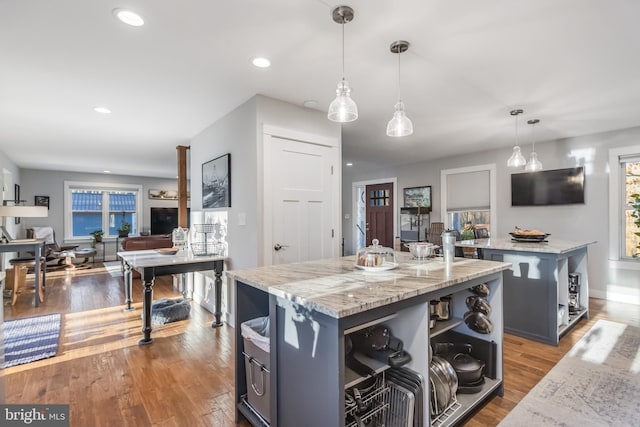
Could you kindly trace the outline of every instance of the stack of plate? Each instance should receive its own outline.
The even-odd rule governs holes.
[[[512,240],[519,242],[535,242],[537,243],[546,241],[546,239],[550,234],[546,233],[540,234],[524,234],[508,233],[512,236]]]

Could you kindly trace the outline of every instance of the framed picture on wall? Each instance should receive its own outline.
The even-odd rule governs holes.
[[[46,206],[48,210],[49,208],[49,200],[50,200],[49,196],[37,196],[36,194],[34,202],[35,207],[36,206]]]
[[[431,199],[431,186],[424,186],[422,187],[412,187],[403,189],[404,199],[404,207],[416,207],[425,208],[431,210],[432,206]]]
[[[230,153],[224,155],[202,164],[202,206],[204,209],[209,208],[231,207],[231,166]]]

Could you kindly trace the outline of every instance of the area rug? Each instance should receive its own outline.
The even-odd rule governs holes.
[[[27,363],[54,356],[57,352],[60,332],[60,326],[61,318],[60,314],[49,314],[40,316],[4,321],[4,362],[1,368],[7,368],[13,366]]]
[[[507,416],[499,425],[507,426],[639,426],[640,419],[640,328],[600,319],[591,329],[525,397]]]

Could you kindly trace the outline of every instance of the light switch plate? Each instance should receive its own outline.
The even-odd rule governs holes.
[[[246,213],[239,213],[238,216],[238,226],[246,226]]]

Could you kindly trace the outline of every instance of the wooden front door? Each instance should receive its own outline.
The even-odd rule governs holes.
[[[392,248],[393,244],[394,209],[393,202],[394,198],[393,193],[393,183],[386,183],[382,184],[367,185],[365,190],[366,196],[366,245],[371,245],[373,239],[378,239],[380,245]]]

